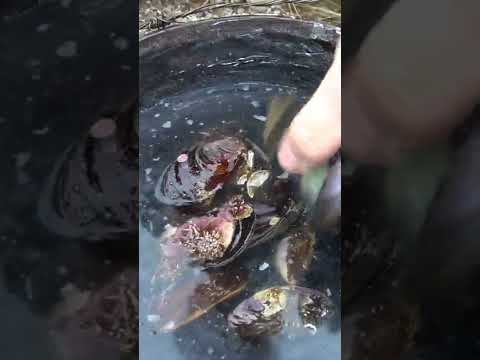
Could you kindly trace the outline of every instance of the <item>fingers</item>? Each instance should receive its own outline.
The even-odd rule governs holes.
[[[322,82],[319,88],[307,104],[296,117],[287,131],[280,145],[278,156],[280,164],[285,170],[296,173],[303,173],[308,169],[324,163],[339,149],[341,142],[341,57],[340,50],[338,50],[334,62]]]

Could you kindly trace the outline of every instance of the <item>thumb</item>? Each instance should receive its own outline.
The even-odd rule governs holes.
[[[340,148],[341,142],[341,65],[340,42],[338,43],[336,56],[333,63],[319,87],[311,99],[293,120],[280,145],[278,155],[280,164],[285,170],[296,173],[303,173],[310,168],[324,163]]]

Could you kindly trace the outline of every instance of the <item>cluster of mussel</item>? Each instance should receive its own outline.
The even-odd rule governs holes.
[[[302,286],[314,254],[315,235],[303,222],[304,208],[294,197],[294,183],[291,176],[285,173],[277,175],[273,174],[271,162],[267,155],[250,140],[232,136],[220,136],[208,137],[187,150],[182,152],[165,168],[156,185],[155,196],[158,201],[174,211],[176,219],[169,218],[170,222],[158,238],[160,251],[157,268],[152,279],[152,297],[149,310],[148,320],[158,332],[174,331],[207,313],[213,307],[240,294],[248,286],[248,276],[238,262],[242,255],[261,244],[278,240],[278,245],[274,257],[275,266],[285,283],[263,289],[244,299],[228,315],[228,325],[245,339],[278,334],[287,329],[295,329],[311,333],[334,316],[335,309],[330,293]]]

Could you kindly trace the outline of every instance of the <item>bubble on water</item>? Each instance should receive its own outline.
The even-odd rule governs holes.
[[[254,108],[258,108],[260,107],[260,103],[257,101],[255,100],[251,102],[251,104]]]
[[[164,128],[168,129],[172,127],[172,125],[171,121],[169,121],[165,122],[162,126]]]
[[[56,49],[56,54],[60,57],[64,57],[68,58],[69,57],[73,57],[77,55],[77,46],[76,42],[72,41],[67,41],[62,44]]]
[[[241,89],[244,91],[248,91],[250,90],[250,86],[247,84],[243,84],[245,85],[242,85]]]
[[[254,115],[253,117],[257,120],[264,122],[267,120],[266,116],[260,115]]]
[[[31,153],[27,152],[21,152],[14,155],[14,156],[16,160],[16,164],[17,168],[21,168],[25,166],[30,160],[31,158]]]
[[[113,41],[114,47],[122,51],[128,49],[129,45],[129,43],[127,39],[122,37],[118,37]]]
[[[44,135],[48,133],[49,129],[49,127],[47,126],[42,127],[44,128],[36,129],[32,130],[32,133],[35,135]]]
[[[189,125],[193,125],[194,123],[194,121],[190,119],[189,119],[185,122]]]
[[[210,346],[207,350],[208,355],[210,356],[214,354],[214,349],[211,347]]]
[[[304,327],[311,335],[315,335],[317,332],[317,327],[315,325],[308,323],[304,325]]]
[[[52,25],[45,23],[43,24],[41,24],[37,26],[36,31],[39,32],[43,32],[47,31],[50,27]]]
[[[160,115],[161,114],[157,113],[153,116],[156,118],[160,117]]]
[[[270,266],[267,262],[265,262],[261,264],[258,269],[260,270],[258,271],[263,271],[267,270]]]

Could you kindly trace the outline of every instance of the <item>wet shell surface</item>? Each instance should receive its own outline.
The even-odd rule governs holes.
[[[334,305],[330,298],[325,294],[317,290],[293,286],[295,287],[275,287],[260,291],[239,304],[228,317],[229,326],[237,332],[241,337],[248,338],[252,338],[275,335],[286,329],[294,328],[303,329],[311,327],[317,327],[332,317],[334,313]]]
[[[179,154],[172,163],[168,165],[159,179],[155,189],[155,196],[161,203],[172,206],[186,206],[207,204],[241,166],[246,160],[247,147],[243,141],[234,137],[225,137],[217,140],[211,140],[197,144],[189,150]]]

